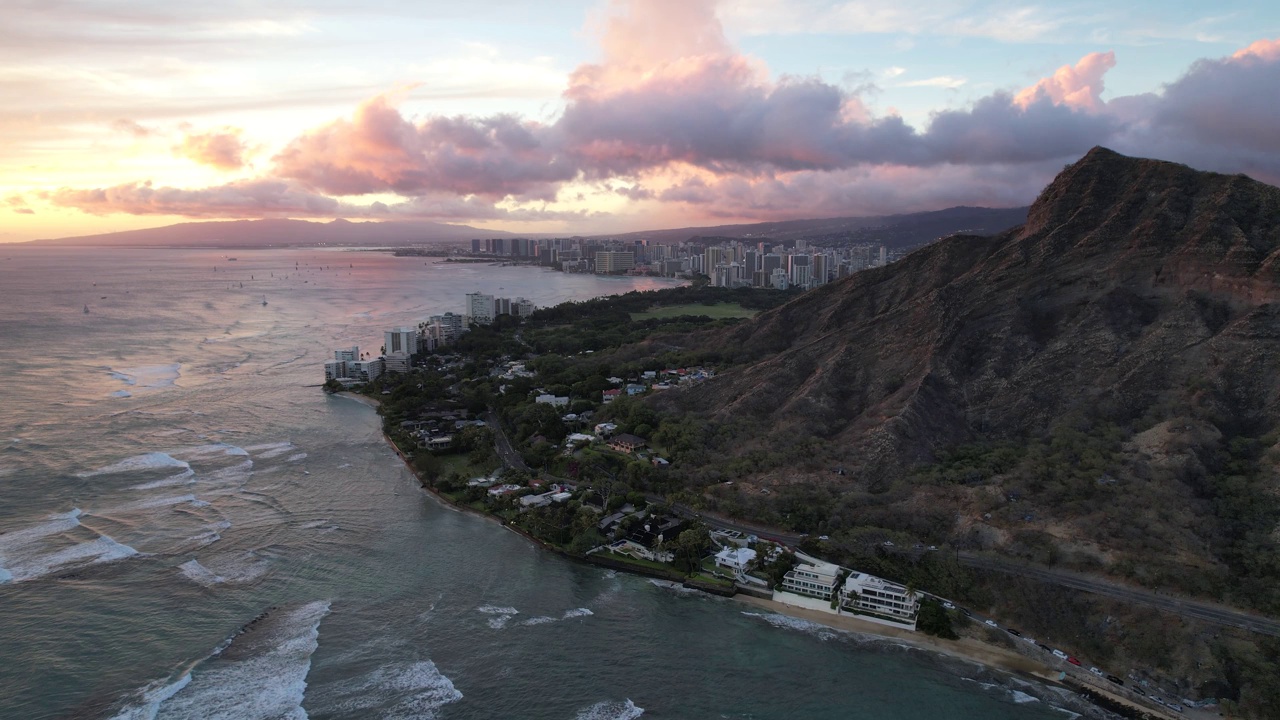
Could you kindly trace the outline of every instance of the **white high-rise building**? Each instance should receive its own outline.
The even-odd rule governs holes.
[[[418,332],[416,328],[410,327],[400,327],[384,332],[385,348],[384,355],[401,355],[408,356],[418,351]]]
[[[494,296],[481,293],[467,293],[466,298],[466,314],[471,324],[487,325],[493,322],[495,309]]]
[[[360,352],[358,346],[353,346],[349,348],[338,349],[334,351],[334,359],[338,362],[348,362],[360,360]]]

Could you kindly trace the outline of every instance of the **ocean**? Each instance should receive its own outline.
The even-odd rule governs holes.
[[[574,563],[548,553],[491,521],[452,510],[421,490],[381,437],[376,412],[359,402],[322,393],[323,365],[333,348],[357,344],[376,352],[385,329],[461,308],[466,291],[526,297],[541,305],[673,284],[665,280],[561,274],[537,268],[434,264],[432,260],[335,249],[159,250],[0,247],[0,719],[50,718],[582,718],[877,718],[1060,718],[1094,712],[1052,689],[885,640],[831,630],[663,583]]]

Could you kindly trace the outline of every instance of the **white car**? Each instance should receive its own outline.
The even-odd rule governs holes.
[[[1023,636],[1023,641],[1028,643],[1032,645],[1036,645],[1037,643],[1036,639],[1029,637]]]
[[[1105,678],[1105,673],[1099,669],[1095,667],[1090,667],[1089,672],[1100,678]]]
[[[998,627],[997,623],[994,621],[989,619],[984,621],[984,624],[994,628]]]
[[[952,603],[948,601],[944,601],[942,606],[946,609],[950,610],[954,610],[956,606]]]
[[[1063,660],[1067,659],[1068,655],[1064,652],[1058,649],[1054,649],[1050,652],[1056,657]]]

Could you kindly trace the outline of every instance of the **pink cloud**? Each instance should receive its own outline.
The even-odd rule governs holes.
[[[246,165],[246,156],[251,151],[241,137],[242,131],[237,128],[226,127],[218,130],[201,133],[189,133],[185,135],[181,144],[173,148],[175,155],[222,170],[238,170]]]
[[[572,72],[559,117],[542,123],[511,115],[406,118],[392,94],[367,99],[351,115],[301,133],[272,158],[269,178],[192,191],[135,184],[95,190],[59,190],[57,201],[93,212],[157,213],[223,217],[264,215],[407,216],[441,219],[575,220],[584,216],[546,208],[568,182],[583,181],[661,212],[664,207],[707,216],[763,219],[932,209],[949,204],[1011,205],[1028,202],[1061,165],[1101,143],[1130,154],[1164,157],[1212,169],[1249,172],[1263,179],[1280,178],[1280,112],[1273,99],[1280,82],[1280,41],[1261,40],[1229,57],[1197,62],[1161,92],[1103,100],[1105,74],[1118,63],[1113,52],[1093,52],[1016,93],[995,92],[965,107],[936,112],[924,128],[909,127],[897,114],[875,114],[856,92],[812,77],[772,77],[763,63],[736,50],[724,35],[711,0],[615,1],[595,25],[602,56]],[[390,193],[407,198],[401,203],[352,205],[332,197]],[[681,171],[697,177],[671,185],[669,177]]]
[[[1267,39],[1261,39],[1234,53],[1231,57],[1236,60],[1246,60],[1253,58],[1269,62],[1280,60],[1280,37],[1273,40]]]
[[[1103,104],[1100,97],[1104,89],[1104,74],[1116,65],[1114,51],[1105,53],[1095,52],[1087,55],[1074,65],[1063,65],[1050,77],[1042,79],[1032,86],[1021,90],[1014,98],[1015,104],[1025,109],[1037,101],[1046,99],[1057,105],[1063,105],[1093,112],[1099,111]]]

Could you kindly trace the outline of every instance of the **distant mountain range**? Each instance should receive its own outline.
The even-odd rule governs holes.
[[[326,222],[282,219],[192,222],[156,228],[32,241],[39,244],[82,245],[133,247],[239,247],[328,245],[351,246],[405,246],[425,243],[466,242],[473,238],[548,237],[544,234],[518,234],[469,226],[420,221],[408,222],[353,222],[340,219]],[[755,238],[785,241],[801,238],[821,238],[836,244],[881,243],[895,249],[917,246],[959,232],[984,234],[997,233],[1025,222],[1028,208],[997,209],[958,207],[939,211],[890,216],[833,218],[643,231],[589,237],[674,243],[697,238]]]
[[[804,238],[824,240],[824,244],[841,245],[863,243],[885,244],[893,250],[919,246],[947,236],[961,233],[983,235],[999,233],[1026,222],[1029,207],[1005,208],[959,207],[935,211],[882,216],[825,218],[702,227],[641,231],[607,236],[615,239],[630,240],[646,239],[666,243],[684,241],[693,238],[715,239],[724,238],[744,239],[755,238],[788,241]]]
[[[325,222],[285,219],[261,219],[255,220],[217,221],[182,223],[164,227],[34,241],[40,244],[83,245],[131,247],[241,247],[315,245],[367,246],[399,246],[430,242],[463,242],[476,237],[515,237],[512,233],[458,225],[420,221],[408,222],[355,222],[339,219]]]

